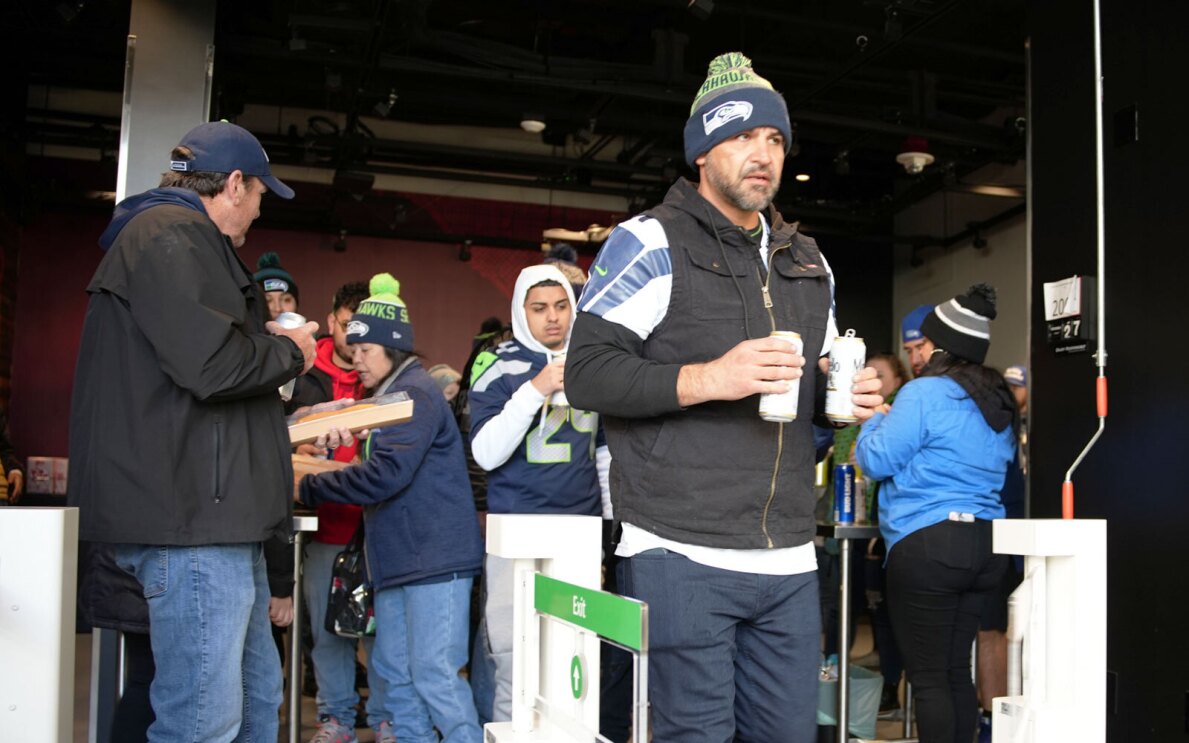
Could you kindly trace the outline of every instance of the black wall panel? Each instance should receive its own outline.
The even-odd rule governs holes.
[[[1189,69],[1188,4],[1158,0],[1103,1],[1103,31],[1107,253],[1106,279],[1107,339],[1110,410],[1104,435],[1074,476],[1077,517],[1108,519],[1108,669],[1117,673],[1115,699],[1108,699],[1108,740],[1128,743],[1189,739],[1189,623],[1185,618],[1189,581],[1185,549],[1189,542],[1189,489],[1185,469],[1189,462],[1189,436],[1183,431],[1189,418],[1189,349],[1185,329],[1189,291],[1185,258],[1189,245],[1189,108],[1185,92]],[[1031,500],[1033,517],[1059,517],[1063,475],[1096,427],[1094,395],[1095,364],[1089,353],[1058,357],[1046,345],[1042,313],[1043,283],[1077,274],[1095,275],[1095,239],[1092,3],[1034,1],[1030,4],[1031,76],[1033,315],[1032,319]],[[1130,138],[1131,105],[1138,114],[1138,142]]]

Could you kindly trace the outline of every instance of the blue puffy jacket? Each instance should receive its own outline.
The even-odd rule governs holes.
[[[364,505],[365,548],[370,579],[377,589],[413,584],[456,573],[464,577],[478,574],[482,563],[483,549],[458,427],[439,387],[415,359],[383,384],[377,394],[405,391],[414,402],[414,413],[409,421],[377,430],[362,448],[365,462],[339,471],[304,477],[300,484],[300,500],[309,506],[329,502]]]
[[[890,413],[876,415],[862,426],[856,449],[856,458],[865,475],[883,482],[879,493],[880,529],[890,551],[900,539],[915,531],[946,520],[951,512],[974,514],[974,518],[991,520],[1005,516],[1000,496],[1008,466],[1015,454],[1016,436],[1011,425],[996,433],[986,421],[976,404],[958,383],[947,377],[925,377],[914,380],[900,389]]]

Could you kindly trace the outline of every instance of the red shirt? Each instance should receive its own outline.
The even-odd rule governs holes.
[[[315,541],[343,546],[349,542],[360,522],[363,507],[352,505],[327,503],[317,506],[319,526],[314,536]],[[327,337],[318,340],[314,366],[330,378],[333,400],[351,397],[359,400],[363,393],[358,374],[354,369],[346,370],[337,366],[333,359],[334,349],[333,338]],[[349,446],[341,446],[333,451],[333,458],[338,461],[349,462],[355,457],[357,446],[355,441]]]

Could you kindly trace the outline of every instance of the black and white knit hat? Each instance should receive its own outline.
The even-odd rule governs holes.
[[[955,356],[980,364],[984,363],[990,342],[990,321],[996,317],[996,293],[994,288],[987,284],[977,284],[970,287],[966,293],[936,306],[921,323],[921,333],[931,340],[936,347],[944,350]]]
[[[710,62],[707,77],[703,83],[691,107],[691,113],[684,130],[684,152],[687,163],[696,171],[696,160],[716,145],[744,131],[763,126],[773,127],[783,134],[786,155],[792,142],[791,127],[786,103],[769,81],[753,72],[751,60],[740,52],[731,52],[718,56]]]

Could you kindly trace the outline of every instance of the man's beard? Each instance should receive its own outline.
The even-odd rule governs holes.
[[[718,166],[713,159],[707,158],[705,170],[708,179],[713,187],[728,201],[741,210],[750,212],[763,210],[769,205],[777,192],[780,184],[779,176],[775,172],[757,166],[747,170],[734,182]],[[755,172],[765,172],[770,178],[768,188],[758,188],[746,185],[743,179]]]

